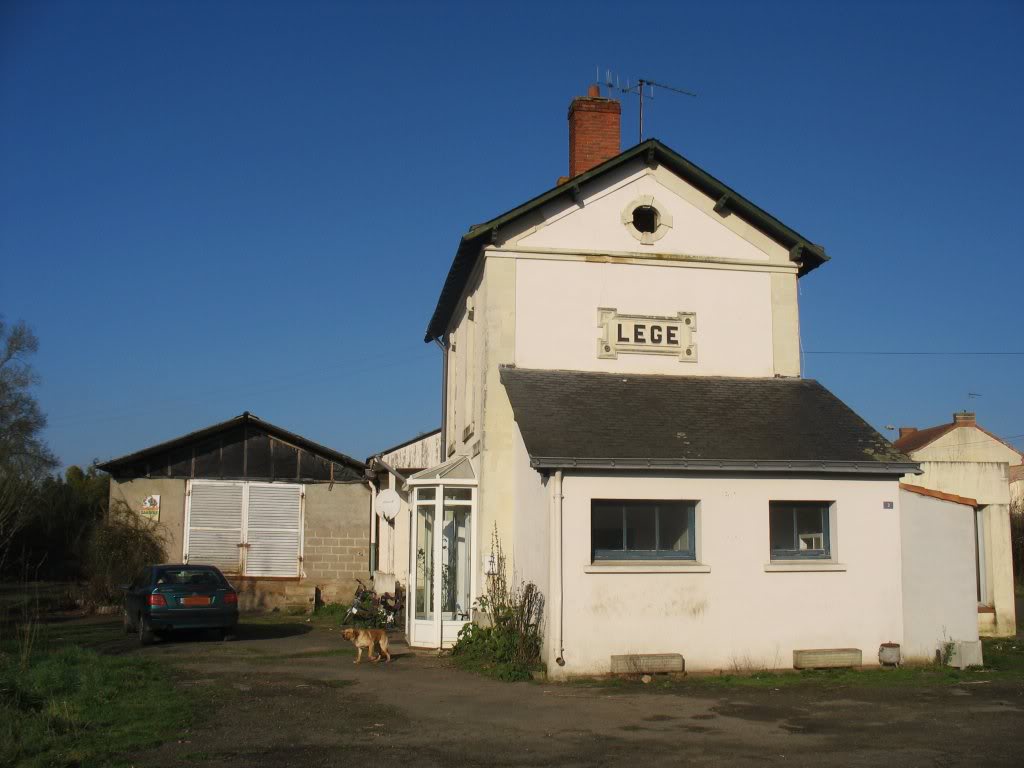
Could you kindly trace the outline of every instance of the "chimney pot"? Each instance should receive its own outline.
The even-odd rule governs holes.
[[[899,427],[899,437],[900,439],[917,431],[917,427]]]
[[[621,106],[618,100],[600,97],[600,87],[595,84],[588,89],[588,95],[574,98],[570,105],[568,114],[569,132],[569,176],[574,177],[589,170],[614,157],[620,153],[620,130]]]
[[[958,426],[969,426],[971,427],[976,426],[976,414],[973,412],[963,411],[954,414],[954,423]]]

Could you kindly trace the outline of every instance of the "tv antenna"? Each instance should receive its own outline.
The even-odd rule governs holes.
[[[622,93],[639,95],[639,142],[643,142],[644,126],[644,111],[645,91],[648,92],[648,98],[653,99],[655,95],[655,88],[659,88],[675,94],[696,98],[697,94],[686,90],[654,81],[648,78],[641,78],[634,82],[627,78],[624,86],[617,75],[613,76],[611,70],[606,70],[604,84],[609,90],[616,90]],[[598,66],[597,71],[597,81],[602,82]]]

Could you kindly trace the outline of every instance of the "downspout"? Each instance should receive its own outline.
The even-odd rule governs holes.
[[[439,460],[442,464],[447,458],[447,392],[448,370],[448,346],[443,342],[441,337],[434,337],[433,340],[441,349],[443,353],[442,368],[442,407],[440,436],[441,440],[441,447]]]
[[[373,479],[367,472],[366,480],[371,490],[370,503],[370,573],[371,579],[374,572],[377,568],[379,556],[376,532],[376,510],[375,505],[377,493],[377,487]]]
[[[556,632],[553,645],[557,652],[555,661],[558,666],[565,666],[563,640],[563,574],[562,553],[563,471],[560,469],[555,471],[552,505],[552,516],[551,527],[553,535],[553,563],[555,574],[556,595],[557,617],[554,628]]]

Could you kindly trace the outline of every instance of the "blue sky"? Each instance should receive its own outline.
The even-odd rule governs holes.
[[[812,355],[817,352],[1022,352],[1024,123],[1024,5],[1015,2],[927,3],[518,3],[113,3],[5,2],[0,14],[0,313],[33,326],[40,339],[38,397],[51,422],[45,435],[64,463],[83,463],[122,454],[247,410],[352,455],[363,456],[439,424],[440,353],[420,340],[461,233],[550,187],[567,166],[566,108],[602,68],[695,90],[698,99],[659,95],[647,111],[647,135],[659,138],[827,249],[833,261],[800,282],[805,374],[820,380],[874,425],[943,423],[959,408],[974,407],[982,424],[1024,448],[1023,356]],[[636,104],[623,105],[623,147],[635,143]]]

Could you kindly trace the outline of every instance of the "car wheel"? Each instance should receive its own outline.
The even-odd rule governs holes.
[[[221,631],[221,639],[226,642],[233,641],[237,639],[236,633],[236,629],[233,625],[232,627],[223,628]]]
[[[139,640],[140,644],[145,646],[153,643],[155,636],[148,619],[144,616],[140,614],[137,625]]]

